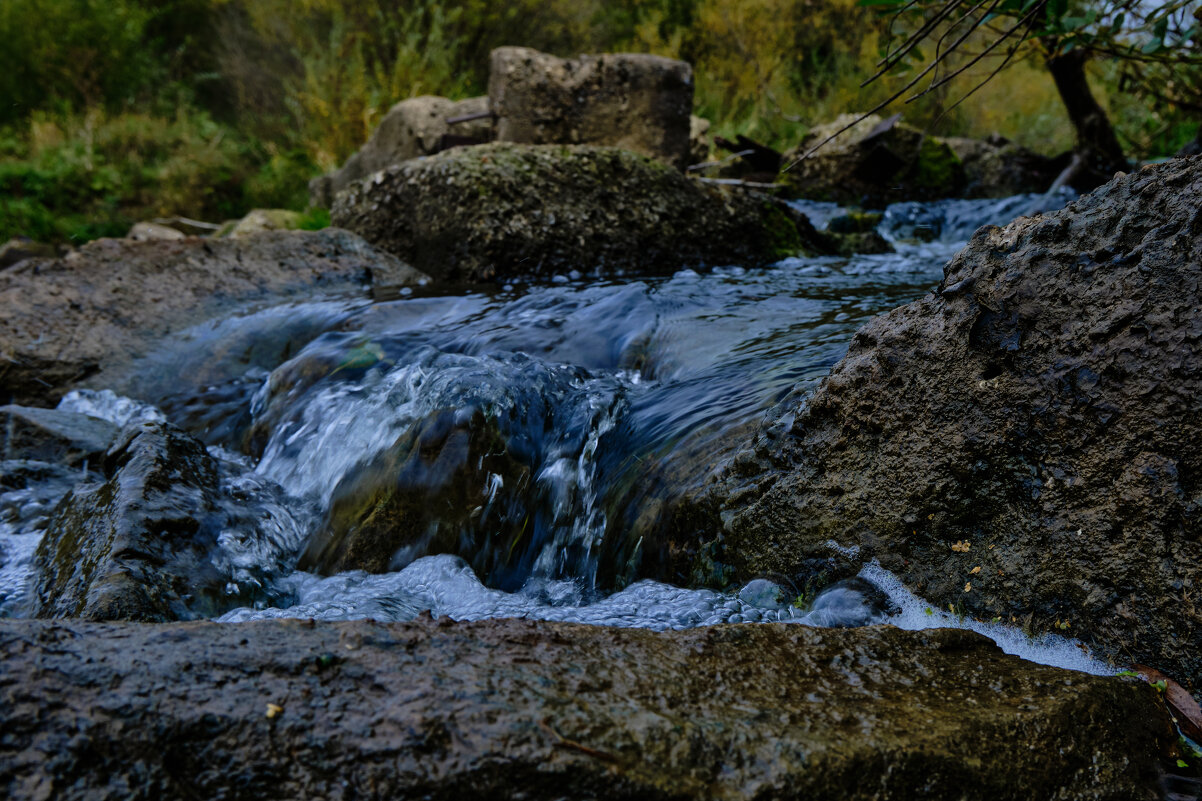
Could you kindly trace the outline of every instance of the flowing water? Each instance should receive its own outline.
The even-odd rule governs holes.
[[[226,593],[243,605],[218,618],[229,622],[275,617],[410,619],[425,611],[458,619],[512,616],[660,629],[745,621],[782,621],[844,626],[886,621],[912,628],[965,624],[928,608],[876,564],[798,608],[795,589],[762,578],[730,591],[690,590],[638,577],[647,554],[637,526],[663,498],[701,483],[749,436],[774,405],[809,391],[843,355],[854,331],[870,318],[932,290],[944,263],[978,226],[1064,203],[1064,197],[1004,199],[890,206],[879,229],[899,250],[890,255],[788,259],[758,271],[730,265],[666,276],[614,281],[570,275],[452,294],[404,289],[387,298],[329,298],[256,310],[198,326],[167,342],[116,385],[120,392],[152,401],[138,404],[110,392],[72,392],[60,407],[119,422],[165,417],[201,438],[223,465],[222,492],[231,511],[214,562],[227,578]],[[88,470],[76,473],[54,468],[0,486],[0,614],[19,614],[27,604],[33,552],[55,502]],[[1034,644],[999,627],[970,624],[1031,659],[1105,672],[1065,639]],[[379,509],[412,522],[404,541],[392,542],[373,528]],[[820,227],[842,211],[829,204],[798,204]],[[372,572],[355,568],[366,557]]]

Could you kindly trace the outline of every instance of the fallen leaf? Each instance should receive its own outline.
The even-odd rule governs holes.
[[[1202,707],[1180,684],[1155,669],[1135,664],[1132,668],[1146,681],[1155,685],[1164,684],[1163,698],[1183,734],[1196,742],[1202,740]]]
[[[281,714],[284,710],[283,707],[273,703],[267,703],[266,708],[265,717],[270,720],[275,718]]]
[[[981,567],[979,566],[975,566],[970,572],[970,574],[975,575],[980,573],[981,571]]]
[[[971,546],[970,542],[966,541],[958,541],[951,546],[952,551],[964,553],[970,550]]]
[[[968,592],[972,590],[972,586],[971,582],[966,582],[964,589],[964,592]]]

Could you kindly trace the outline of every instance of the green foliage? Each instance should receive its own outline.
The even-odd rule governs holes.
[[[180,215],[215,220],[235,217],[256,206],[272,207],[305,205],[304,179],[311,166],[305,157],[273,157],[202,112],[193,111],[168,118],[131,113],[109,115],[96,110],[80,116],[34,114],[23,137],[10,127],[0,139],[9,155],[0,164],[0,241],[20,233],[40,241],[77,243],[101,236],[121,236],[138,220]]]
[[[298,228],[302,230],[320,230],[330,226],[331,219],[329,210],[321,207],[309,207],[303,212],[298,224]]]

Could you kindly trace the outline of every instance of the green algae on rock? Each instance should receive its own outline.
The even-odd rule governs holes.
[[[788,255],[824,252],[824,245],[797,213],[767,196],[722,190],[693,181],[656,159],[610,147],[497,144],[449,150],[428,158],[412,160],[376,173],[339,195],[332,210],[332,220],[440,280],[475,282],[504,280],[515,275],[567,273],[604,274],[663,272],[705,264],[764,265]]]

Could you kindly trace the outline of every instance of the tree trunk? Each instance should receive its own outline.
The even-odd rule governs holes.
[[[1088,191],[1109,180],[1116,171],[1126,171],[1130,167],[1105,112],[1097,102],[1089,88],[1084,69],[1087,56],[1084,51],[1074,51],[1065,54],[1051,57],[1047,60],[1047,65],[1075,131],[1076,144],[1075,151],[1083,163],[1082,168],[1070,182],[1077,191]]]

